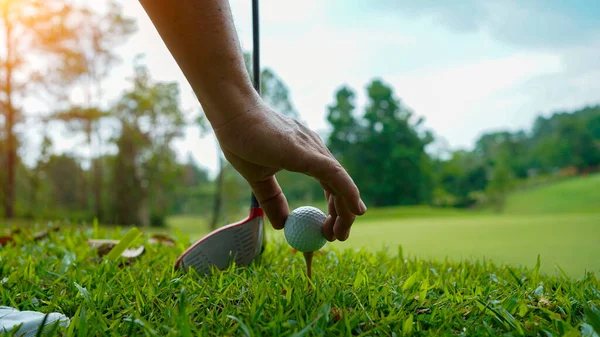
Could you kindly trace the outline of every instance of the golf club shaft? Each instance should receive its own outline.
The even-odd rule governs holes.
[[[253,72],[253,84],[255,89],[260,96],[261,91],[260,90],[260,54],[259,31],[259,0],[252,0],[252,13],[253,35],[253,56],[252,58],[253,64],[252,68]],[[251,198],[251,207],[256,208],[260,207],[259,203],[253,192]]]

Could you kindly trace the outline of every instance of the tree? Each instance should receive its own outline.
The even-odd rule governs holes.
[[[29,204],[32,211],[40,208],[40,202],[42,190],[45,186],[43,182],[48,165],[51,159],[51,153],[52,141],[48,134],[48,121],[45,121],[44,126],[44,131],[40,154],[36,161],[35,166],[29,170],[29,178],[31,194],[29,200]]]
[[[491,178],[489,184],[486,189],[486,193],[490,204],[496,212],[503,212],[507,195],[511,187],[512,177],[510,168],[502,161],[498,161],[493,167],[491,171]]]
[[[330,124],[332,129],[328,138],[328,145],[330,150],[340,163],[346,167],[350,167],[356,161],[352,158],[357,154],[352,152],[356,143],[363,140],[363,136],[359,134],[362,130],[354,116],[355,102],[354,104],[355,94],[350,87],[343,87],[335,93],[336,104],[328,107],[328,111],[327,120]],[[354,167],[349,170],[353,171]]]
[[[433,140],[431,134],[420,130],[423,119],[413,120],[413,113],[408,109],[395,97],[392,88],[377,79],[371,82],[367,88],[368,102],[365,112],[360,119],[355,120],[354,113],[353,92],[348,88],[342,88],[336,94],[336,102],[329,107],[328,120],[333,128],[327,142],[333,154],[345,165],[359,187],[366,202],[376,206],[382,206],[403,204],[409,205],[427,202],[431,199],[432,187],[432,171],[431,162],[424,148]]]
[[[111,114],[103,108],[103,91],[102,86],[118,59],[114,49],[125,42],[129,36],[135,32],[136,28],[134,20],[123,16],[121,6],[114,1],[107,1],[108,7],[104,13],[85,8],[81,10],[76,24],[77,30],[77,44],[74,48],[78,55],[81,55],[81,64],[75,68],[79,73],[76,83],[83,92],[83,103],[79,105],[72,105],[65,111],[58,112],[55,117],[68,123],[74,131],[79,131],[85,134],[90,156],[91,177],[94,181],[88,185],[93,187],[94,215],[102,220],[103,213],[102,198],[102,165],[100,156],[102,140],[98,128],[101,121]],[[97,141],[95,147],[93,143],[95,137]]]
[[[505,131],[486,133],[477,140],[474,151],[475,154],[480,157],[485,165],[494,165],[497,160],[504,160],[510,170],[514,173],[516,177],[523,178],[527,178],[531,160],[530,155],[530,142],[524,131],[513,132]]]
[[[51,155],[45,165],[44,170],[44,176],[49,185],[51,192],[51,197],[48,202],[52,207],[61,209],[67,211],[73,212],[80,209],[79,194],[79,186],[84,178],[85,173],[78,161],[73,155],[65,154],[59,155]]]
[[[436,196],[437,200],[433,204],[437,206],[468,207],[472,206],[478,201],[472,198],[472,191],[484,192],[487,186],[488,180],[487,170],[483,159],[472,152],[463,150],[456,150],[448,160],[439,161],[435,163],[436,170],[435,174]]]
[[[115,161],[113,180],[115,191],[114,196],[117,222],[123,224],[137,224],[148,227],[152,219],[158,225],[163,219],[168,208],[169,192],[176,177],[181,173],[171,146],[172,141],[181,135],[181,128],[184,123],[183,115],[179,103],[179,89],[176,83],[153,82],[146,67],[136,64],[132,88],[124,93],[113,109],[114,115],[120,120],[121,130],[116,142],[119,151]]]
[[[0,33],[2,37],[2,50],[0,57],[0,93],[0,110],[3,117],[4,130],[3,135],[5,169],[3,173],[4,216],[8,218],[14,217],[15,185],[15,174],[18,161],[17,155],[18,141],[14,131],[15,125],[22,121],[22,102],[33,94],[40,95],[58,82],[62,83],[72,79],[59,76],[64,68],[71,64],[79,62],[80,56],[70,50],[75,40],[75,29],[71,26],[72,18],[78,13],[73,6],[61,0],[14,0],[0,2]],[[57,76],[43,76],[52,72]]]

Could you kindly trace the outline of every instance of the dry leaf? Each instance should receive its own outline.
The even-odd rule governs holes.
[[[175,243],[174,239],[173,239],[168,236],[164,234],[156,233],[158,234],[153,234],[151,238],[149,239],[149,243],[156,243],[165,245],[169,246],[173,246],[176,244]]]
[[[56,232],[60,230],[60,227],[53,227],[49,229],[39,232],[34,235],[34,241],[37,241],[42,239],[46,237],[52,232]]]
[[[5,236],[0,237],[0,245],[5,245],[9,243],[14,243],[14,237],[17,235],[24,233],[24,231],[20,228],[16,228],[12,230],[11,230],[10,234]],[[33,235],[33,241],[38,241],[48,236],[51,232],[55,232],[60,230],[60,227],[52,227],[52,228],[38,232]]]
[[[3,236],[1,237],[0,238],[0,245],[4,246],[5,245],[9,243],[15,242],[12,236]]]
[[[143,246],[141,246],[137,248],[133,248],[127,249],[120,255],[123,257],[131,259],[136,258],[140,256],[144,253],[145,249],[145,247]]]

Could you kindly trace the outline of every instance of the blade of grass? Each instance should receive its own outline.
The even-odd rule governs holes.
[[[132,242],[136,240],[142,233],[138,229],[134,227],[135,228],[131,228],[115,247],[107,254],[106,259],[112,261],[116,261]]]

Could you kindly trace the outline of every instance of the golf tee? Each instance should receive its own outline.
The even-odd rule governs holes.
[[[306,265],[307,275],[309,279],[312,279],[312,266],[313,252],[306,252],[304,253],[303,253],[306,263]]]

